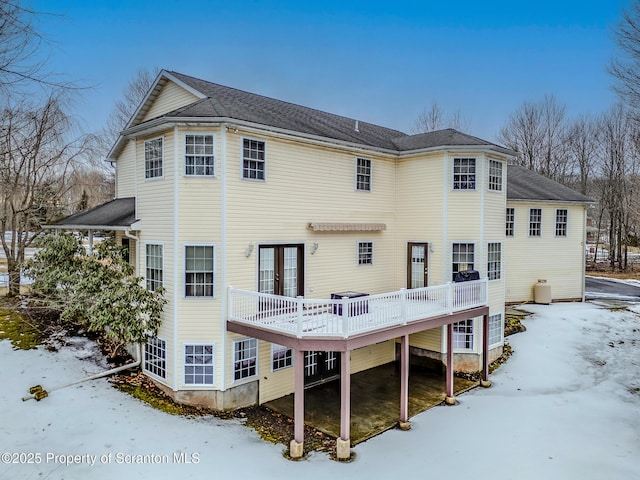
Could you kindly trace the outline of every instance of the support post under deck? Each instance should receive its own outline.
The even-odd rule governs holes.
[[[406,430],[410,429],[408,406],[409,400],[409,336],[404,334],[401,338],[400,349],[400,360],[401,364],[400,373],[400,420],[399,425],[402,430]]]
[[[489,315],[485,314],[483,317],[483,350],[482,361],[483,361],[481,378],[480,383],[481,386],[487,388],[491,386],[491,382],[488,377],[489,375]]]
[[[304,362],[304,351],[295,349],[294,354],[294,374],[295,380],[294,385],[294,438],[290,443],[290,455],[293,459],[302,457],[304,449]]]
[[[454,392],[454,373],[453,350],[453,341],[454,333],[453,324],[449,323],[447,326],[447,341],[446,364],[446,390],[445,403],[448,405],[455,405],[456,402]]]
[[[350,382],[350,350],[342,353],[341,366],[341,401],[340,424],[340,436],[336,441],[336,455],[339,460],[349,459],[351,455],[350,444]]]

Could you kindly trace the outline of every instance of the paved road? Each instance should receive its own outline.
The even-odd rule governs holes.
[[[604,299],[623,300],[640,301],[640,287],[620,282],[590,277],[586,277],[585,282],[585,294],[587,299]]]

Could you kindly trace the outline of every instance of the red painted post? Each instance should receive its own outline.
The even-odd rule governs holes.
[[[340,438],[346,441],[350,439],[350,351],[342,352],[341,367],[341,411],[340,434]]]
[[[483,363],[481,383],[482,387],[489,387],[491,384],[488,378],[489,374],[489,315],[485,314],[483,317]]]
[[[401,380],[400,403],[400,425],[408,423],[408,416],[409,382],[409,340],[408,335],[403,335],[401,338],[400,350],[401,370]]]
[[[294,395],[294,438],[296,442],[301,443],[304,441],[304,356],[305,352],[301,350],[295,350],[294,353],[294,374],[295,378]]]
[[[453,357],[454,341],[453,343],[454,334],[453,323],[449,323],[447,326],[447,342],[446,365],[446,395],[445,402],[449,405],[455,405],[454,386],[454,366]]]

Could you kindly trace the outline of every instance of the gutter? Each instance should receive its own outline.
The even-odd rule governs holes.
[[[142,345],[138,344],[137,360],[131,363],[118,367],[84,378],[65,384],[53,387],[47,391],[42,386],[37,385],[29,389],[29,394],[21,398],[25,401],[32,399],[40,400],[47,397],[49,393],[58,390],[84,382],[112,375],[119,372],[140,366],[142,361]]]

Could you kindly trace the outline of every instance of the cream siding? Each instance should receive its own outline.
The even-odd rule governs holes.
[[[116,176],[116,198],[122,198],[136,196],[136,142],[134,141],[128,141],[125,146],[117,161]]]
[[[545,279],[551,287],[551,292],[553,300],[570,299],[582,299],[584,292],[584,247],[583,243],[584,231],[584,205],[541,203],[509,202],[508,206],[514,208],[515,213],[514,236],[506,239],[506,301],[511,303],[529,301],[533,300],[533,288],[538,279]],[[542,212],[542,229],[540,237],[529,237],[529,208],[540,208]],[[556,237],[555,230],[556,210],[560,208],[568,211],[567,237]]]
[[[160,93],[140,123],[157,117],[179,108],[190,104],[198,100],[198,97],[172,82],[168,82],[162,89]]]

